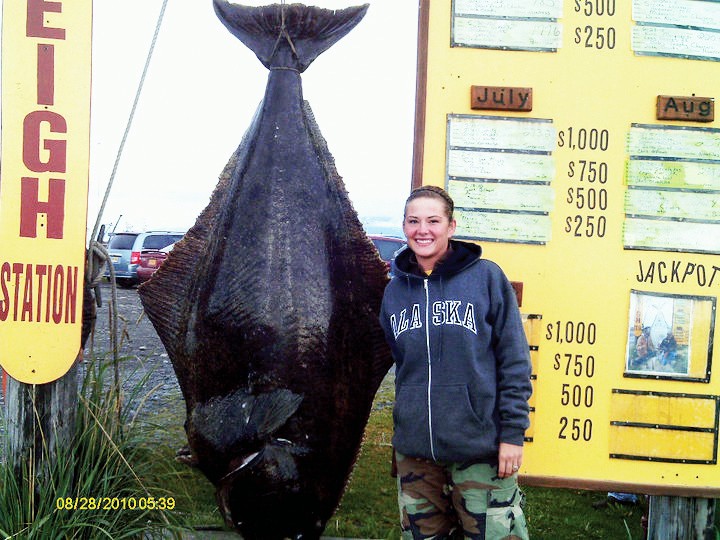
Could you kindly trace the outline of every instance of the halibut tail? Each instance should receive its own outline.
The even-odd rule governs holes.
[[[267,69],[279,68],[294,69],[301,73],[322,53],[353,29],[363,19],[369,4],[337,10],[326,9],[298,4],[276,4],[259,7],[251,7],[231,3],[226,0],[212,0],[216,14],[229,31],[253,51]],[[280,45],[284,40],[290,47]]]

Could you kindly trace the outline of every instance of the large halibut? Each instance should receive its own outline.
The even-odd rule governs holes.
[[[187,407],[186,429],[189,445],[202,471],[216,487],[218,503],[226,518],[246,538],[317,538],[337,506],[357,455],[374,396],[392,361],[377,321],[387,270],[362,227],[307,102],[303,100],[300,75],[318,55],[350,31],[366,13],[367,5],[334,11],[296,4],[247,7],[214,0],[215,11],[227,28],[256,54],[269,71],[265,96],[238,149],[230,159],[207,206],[152,279],[138,288],[142,302],[172,361]]]

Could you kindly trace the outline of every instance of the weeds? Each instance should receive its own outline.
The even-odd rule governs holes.
[[[165,533],[182,529],[178,514],[171,511],[175,505],[173,498],[163,487],[162,470],[172,471],[172,463],[155,454],[152,447],[152,431],[129,414],[131,407],[121,408],[118,388],[106,381],[106,367],[97,361],[88,364],[80,391],[73,442],[67,448],[59,444],[51,452],[44,442],[40,450],[48,469],[41,472],[34,470],[31,459],[18,463],[5,462],[0,465],[0,531],[4,538],[40,539],[159,538]],[[129,393],[128,403],[142,399],[143,378]]]
[[[128,389],[121,409],[119,388],[110,381],[111,371],[97,361],[87,366],[81,388],[74,442],[71,446],[53,449],[57,456],[46,473],[39,475],[29,463],[0,465],[0,537],[34,540],[87,539],[167,538],[169,533],[180,533],[190,523],[201,528],[224,529],[214,498],[214,488],[199,471],[174,462],[174,449],[185,443],[182,415],[170,408],[161,410],[153,416],[154,425],[141,420],[142,404],[155,390],[145,390],[149,374]],[[338,510],[327,524],[325,536],[400,540],[395,479],[390,476],[393,387],[389,377],[380,388],[366,429],[361,453]],[[642,539],[642,507],[617,507],[611,504],[602,509],[593,509],[593,502],[607,494],[576,490],[526,487],[528,523],[533,540],[612,538]],[[68,510],[83,499],[100,502],[101,509]],[[156,506],[161,499],[165,501],[165,510]],[[157,501],[154,509],[149,508],[149,500]],[[135,501],[135,509],[128,508],[129,501]]]
[[[375,399],[375,406],[367,426],[360,456],[338,510],[328,523],[325,532],[326,536],[399,540],[399,517],[395,479],[390,476],[393,386],[391,378],[386,378]],[[582,539],[630,539],[641,540],[643,536],[641,520],[644,510],[641,505],[629,506],[610,504],[601,509],[593,508],[593,503],[606,497],[607,493],[568,489],[527,487],[522,488],[526,495],[526,513],[530,535],[533,540]]]

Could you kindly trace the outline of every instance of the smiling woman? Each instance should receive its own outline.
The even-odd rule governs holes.
[[[456,222],[453,216],[453,202],[444,193],[427,187],[423,187],[413,191],[408,200],[406,206],[403,230],[408,240],[408,244],[414,253],[417,261],[423,271],[428,273],[432,271],[438,261],[445,256],[449,248],[449,241],[456,229]]]
[[[528,399],[531,393],[529,348],[513,288],[502,270],[494,263],[481,257],[480,245],[451,239],[456,227],[453,216],[454,202],[444,190],[434,185],[413,189],[405,205],[404,230],[409,247],[395,257],[394,275],[384,292],[380,321],[395,359],[396,392],[393,442],[397,465],[401,526],[405,534],[420,532],[425,537],[451,537],[454,530],[470,537],[528,539],[526,521],[521,507],[524,497],[517,484],[517,475],[522,464],[524,433],[529,424]],[[444,496],[452,486],[452,501]]]

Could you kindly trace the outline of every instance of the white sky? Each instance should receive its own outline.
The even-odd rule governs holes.
[[[263,95],[268,72],[249,49],[227,31],[215,15],[211,0],[169,0],[139,103],[101,223],[113,225],[120,219],[116,230],[187,229],[207,203],[225,163],[240,142]],[[316,59],[303,75],[304,98],[309,102],[358,213],[366,223],[388,222],[393,225],[373,232],[399,233],[403,203],[410,189],[415,99],[417,0],[375,0],[356,28]],[[91,153],[88,229],[92,231],[128,119],[163,0],[94,0]],[[334,9],[360,4],[351,0],[319,0],[307,3]],[[258,5],[273,3],[253,0],[239,3]]]

